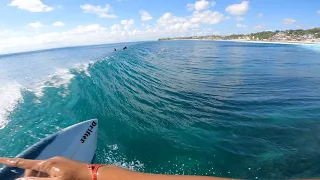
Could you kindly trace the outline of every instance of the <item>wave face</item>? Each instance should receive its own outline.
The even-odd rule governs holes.
[[[203,41],[164,41],[135,44],[128,44],[128,50],[112,52],[113,48],[121,48],[123,44],[67,48],[1,56],[0,77],[0,156],[14,156],[41,139],[70,125],[89,119],[99,118],[99,142],[95,162],[113,164],[135,170],[154,173],[203,175],[253,179],[258,178],[275,179],[320,177],[320,132],[320,70],[320,53],[295,45],[264,44]]]

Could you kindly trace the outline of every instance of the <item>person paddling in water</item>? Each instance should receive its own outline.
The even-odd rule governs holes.
[[[123,49],[123,50],[127,50],[127,46],[126,45]]]
[[[12,167],[16,167],[20,168],[25,169],[25,173],[23,178],[19,178],[16,180],[228,180],[224,178],[209,177],[201,176],[190,176],[168,175],[153,174],[136,172],[118,167],[109,165],[103,165],[87,164],[62,157],[56,157],[46,160],[31,160],[16,158],[0,158],[0,164]]]

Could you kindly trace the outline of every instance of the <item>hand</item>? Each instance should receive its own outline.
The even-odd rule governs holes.
[[[56,157],[46,160],[30,160],[15,158],[0,158],[0,164],[21,168],[26,170],[25,173],[25,177],[16,180],[91,180],[92,178],[91,172],[88,168],[86,164],[61,157]],[[129,170],[114,166],[104,166],[99,169],[98,175],[100,179],[117,180],[142,180],[140,179],[149,180],[228,180],[223,178],[210,177],[198,176],[188,176],[166,175],[153,174],[134,172]]]
[[[6,165],[12,167],[16,167],[20,168],[25,169],[25,174],[24,178],[20,178],[17,180],[91,180],[91,173],[88,168],[86,164],[61,157],[56,157],[46,160],[31,160],[16,158],[0,158],[0,164]]]

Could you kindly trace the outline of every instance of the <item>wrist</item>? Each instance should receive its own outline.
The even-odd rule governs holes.
[[[97,180],[103,180],[107,179],[110,180],[119,179],[120,176],[122,172],[122,168],[120,168],[116,166],[108,165],[104,165],[97,169]],[[93,180],[92,173],[94,172],[88,166],[88,164],[83,164],[83,165],[81,168],[77,169],[77,178],[74,179],[78,180]]]
[[[104,173],[100,173],[100,169],[101,169],[107,165],[101,164],[86,164],[86,171],[83,170],[83,174],[81,171],[80,174],[80,175],[78,179],[76,180],[80,179],[78,180],[100,180],[101,177],[99,177],[103,175],[100,175]]]
[[[92,173],[90,169],[88,168],[87,164],[82,164],[81,168],[80,168],[75,171],[79,171],[77,173],[77,177],[74,179],[79,180],[92,180]]]
[[[106,180],[104,179],[112,180],[116,180],[121,179],[118,177],[120,177],[118,172],[119,168],[120,167],[110,165],[106,165],[101,167],[100,167],[97,173],[97,180]]]

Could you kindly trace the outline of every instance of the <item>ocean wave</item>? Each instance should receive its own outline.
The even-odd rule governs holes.
[[[143,171],[144,169],[144,165],[141,161],[137,160],[128,160],[124,155],[119,152],[117,143],[112,145],[109,145],[108,148],[103,149],[102,151],[103,153],[97,157],[98,160],[102,162],[108,164],[117,166],[132,170],[137,171]]]
[[[15,82],[12,83],[4,84],[1,85],[0,90],[0,100],[1,98],[0,105],[0,129],[2,129],[6,126],[9,121],[7,118],[7,115],[12,111],[13,111],[18,104],[20,102],[23,100],[21,91],[22,87],[21,85]]]
[[[61,94],[64,98],[69,94],[68,86],[71,81],[75,76],[72,72],[72,70],[79,72],[84,72],[85,76],[91,77],[90,73],[88,69],[90,65],[94,64],[94,61],[90,61],[87,63],[75,64],[74,68],[68,69],[61,68],[56,70],[53,74],[44,79],[44,80],[40,81],[31,87],[26,88],[16,82],[5,83],[1,84],[0,91],[0,129],[2,129],[8,124],[9,120],[7,117],[17,106],[19,103],[23,103],[23,96],[22,91],[26,90],[35,94],[38,99],[36,101],[37,103],[41,103],[40,99],[44,94],[44,89],[52,87],[58,88],[63,87],[65,91]]]
[[[89,71],[89,67],[95,63],[95,61],[89,61],[88,63],[84,63],[78,64],[75,65],[75,68],[77,71],[84,72],[86,76],[91,77],[91,75]]]
[[[43,80],[38,82],[35,86],[34,88],[29,89],[29,90],[34,92],[37,97],[39,98],[43,96],[43,92],[45,88],[54,87],[58,88],[62,86],[62,87],[66,89],[65,93],[61,94],[65,97],[68,93],[67,87],[75,76],[72,71],[80,72],[84,72],[85,76],[91,77],[89,70],[88,70],[90,66],[91,65],[95,63],[95,61],[90,61],[87,63],[83,63],[75,64],[72,68],[68,69],[62,68],[54,70],[56,71],[51,75],[50,75]]]
[[[306,49],[311,50],[318,52],[320,52],[320,44],[299,44],[299,46]]]
[[[39,139],[85,119],[98,118],[101,123],[99,127],[99,140],[95,163],[107,163],[138,171],[169,174],[213,175],[242,178],[263,177],[271,179],[280,179],[291,176],[286,174],[286,170],[282,170],[271,176],[268,172],[259,172],[262,160],[265,165],[263,169],[281,167],[290,171],[300,171],[303,163],[297,159],[298,168],[285,167],[288,161],[281,160],[278,164],[273,164],[277,156],[267,159],[260,156],[266,152],[273,152],[273,154],[292,154],[288,160],[296,159],[293,155],[308,155],[316,146],[316,123],[319,116],[319,94],[316,90],[319,85],[319,78],[309,78],[308,74],[319,65],[317,53],[294,46],[274,45],[258,45],[265,48],[261,49],[239,44],[225,48],[230,42],[220,45],[213,42],[185,42],[181,44],[177,42],[150,43],[146,45],[137,45],[125,51],[120,51],[86,62],[81,61],[71,67],[59,68],[51,75],[45,77],[33,88],[21,92],[25,103],[19,103],[19,108],[14,109],[17,101],[5,100],[13,103],[10,109],[6,104],[0,108],[11,110],[10,117],[11,121],[0,133],[5,135],[0,143],[0,156],[13,156],[22,151],[25,145],[32,145]],[[309,55],[306,59],[310,64],[301,64],[301,51]],[[316,167],[314,162],[301,169],[304,171]],[[14,86],[16,96],[22,99],[18,86]],[[292,153],[291,148],[303,149],[298,153]],[[319,171],[314,170],[312,174],[317,175]],[[165,47],[171,51],[162,52]],[[0,117],[6,117],[8,110]],[[298,143],[299,137],[305,141]],[[294,78],[288,75],[295,72]],[[319,75],[315,69],[313,73]],[[310,143],[306,147],[305,142]],[[316,155],[311,159],[317,159]]]
[[[33,91],[38,98],[42,97],[43,95],[43,91],[45,88],[52,87],[57,87],[57,88],[61,86],[66,87],[70,82],[73,77],[74,79],[74,76],[70,71],[69,69],[57,69],[54,73],[46,78],[42,81],[40,81],[36,84],[34,88],[28,89],[32,91]]]

